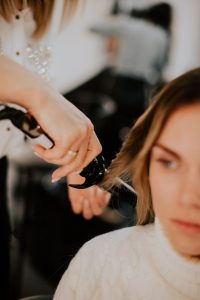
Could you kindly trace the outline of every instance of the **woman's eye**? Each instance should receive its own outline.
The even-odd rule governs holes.
[[[158,159],[158,163],[159,162],[165,167],[171,169],[175,169],[177,167],[177,163],[174,161],[166,159]]]

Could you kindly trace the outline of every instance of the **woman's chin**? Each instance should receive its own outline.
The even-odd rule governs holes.
[[[182,246],[184,245],[179,246],[181,245],[175,245],[174,247],[175,249],[179,254],[187,259],[197,261],[198,259],[200,263],[200,248],[199,246],[195,247],[194,244],[191,248],[189,245]]]

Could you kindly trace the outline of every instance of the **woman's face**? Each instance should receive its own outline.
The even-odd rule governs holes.
[[[200,103],[178,108],[169,118],[160,136],[154,146],[151,153],[149,178],[155,215],[158,217],[167,236],[174,248],[180,253],[187,256],[200,256]]]

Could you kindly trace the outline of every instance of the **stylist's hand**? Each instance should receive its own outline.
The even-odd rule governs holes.
[[[53,141],[54,145],[51,149],[46,149],[36,144],[34,150],[41,158],[50,163],[54,164],[61,165],[52,175],[52,180],[57,180],[67,175],[72,172],[83,168],[102,151],[101,146],[95,134],[91,121],[79,110],[37,75],[11,60],[5,56],[0,55],[0,81],[1,85],[0,94],[0,102],[6,103],[7,102],[18,104],[26,108],[29,113],[35,117],[38,123]]]
[[[97,186],[91,186],[91,187],[84,189],[77,189],[70,187],[68,187],[68,191],[69,201],[70,201],[73,212],[77,214],[82,214],[85,219],[91,219],[92,217],[101,215],[108,204],[111,196],[111,194],[101,189]],[[67,179],[67,183],[82,183],[84,180],[84,178],[78,175],[74,174],[70,174]]]
[[[53,90],[45,96],[39,108],[34,106],[30,108],[30,113],[35,117],[42,128],[54,142],[54,146],[50,149],[46,149],[38,145],[35,146],[34,150],[41,158],[50,163],[61,165],[52,175],[52,180],[56,181],[72,172],[80,170],[86,166],[100,153],[102,149],[98,139],[97,138],[91,121],[79,110],[63,97]]]

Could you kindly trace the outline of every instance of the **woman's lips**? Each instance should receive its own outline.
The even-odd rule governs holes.
[[[193,223],[188,221],[179,220],[175,219],[172,219],[172,221],[176,226],[182,230],[187,232],[194,233],[200,232],[200,224]]]

